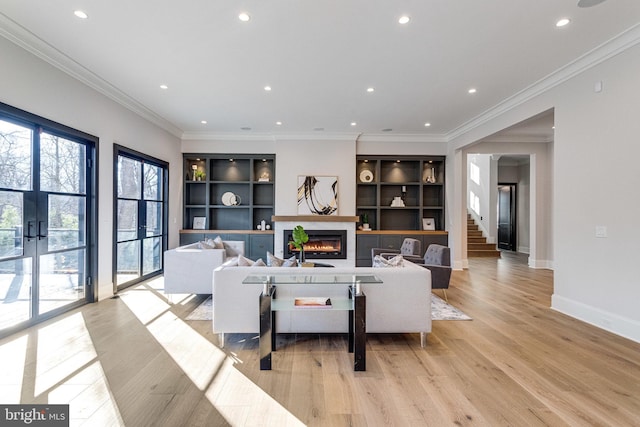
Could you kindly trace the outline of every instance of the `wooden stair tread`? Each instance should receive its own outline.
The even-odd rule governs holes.
[[[495,244],[486,243],[486,239],[475,220],[468,213],[467,218],[467,257],[488,257],[501,258],[501,253],[497,249]]]

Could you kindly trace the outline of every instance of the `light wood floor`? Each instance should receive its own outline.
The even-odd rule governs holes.
[[[470,259],[470,270],[454,272],[448,301],[472,317],[473,321],[435,321],[426,348],[421,348],[418,334],[369,335],[366,372],[354,373],[343,335],[280,335],[271,371],[259,371],[257,339],[250,335],[229,335],[222,351],[211,331],[210,322],[184,320],[203,297],[165,299],[160,279],[122,293],[120,297],[88,306],[0,342],[0,403],[69,403],[74,425],[101,426],[258,426],[262,425],[411,426],[526,426],[530,425],[569,426],[638,426],[640,421],[640,345],[549,310],[553,278],[552,271],[528,269],[524,257],[506,254],[500,259]]]

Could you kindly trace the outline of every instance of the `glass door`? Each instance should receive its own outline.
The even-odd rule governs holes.
[[[90,221],[93,206],[88,202],[94,180],[91,166],[95,149],[93,144],[32,123],[10,120],[0,115],[0,335],[36,322],[93,300],[92,272],[95,268],[89,243],[91,236]]]
[[[116,146],[115,184],[115,201],[116,245],[114,259],[115,265],[114,282],[116,291],[161,273],[163,268],[163,254],[166,249],[167,211],[167,189],[168,163]]]

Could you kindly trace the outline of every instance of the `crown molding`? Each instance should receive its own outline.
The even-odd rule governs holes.
[[[511,96],[472,119],[459,126],[446,134],[447,141],[451,141],[503,114],[508,111],[544,93],[583,72],[640,43],[640,24],[636,24],[613,38],[605,42],[524,89]]]
[[[243,133],[239,132],[184,132],[181,136],[182,141],[195,141],[228,142],[274,142],[275,140],[274,135],[267,133],[247,132]]]
[[[431,143],[436,142],[434,143],[449,142],[445,135],[439,134],[400,134],[386,133],[384,134],[361,134],[358,139],[358,142],[381,142],[385,143],[387,142],[391,143],[396,142],[424,143],[426,142]]]
[[[108,82],[75,61],[0,12],[0,35],[15,44],[51,65],[107,97],[145,119],[167,131],[178,138],[183,134],[182,130],[115,87]]]
[[[481,142],[490,142],[501,143],[505,142],[522,143],[547,143],[555,141],[553,137],[537,135],[513,134],[511,135],[500,135],[490,136],[481,140]]]
[[[360,133],[352,132],[319,132],[288,133],[274,134],[274,139],[277,141],[319,141],[317,140],[326,141],[356,141],[360,135]]]

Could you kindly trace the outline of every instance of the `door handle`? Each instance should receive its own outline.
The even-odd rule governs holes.
[[[37,236],[39,240],[47,237],[47,235],[42,233],[44,221],[39,221],[38,224],[38,232]]]
[[[28,221],[27,224],[27,233],[24,237],[28,240],[26,241],[31,241],[31,239],[33,239],[38,236],[36,236],[32,235],[32,229],[34,226],[34,221]]]

